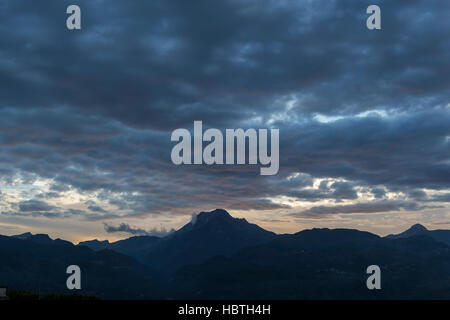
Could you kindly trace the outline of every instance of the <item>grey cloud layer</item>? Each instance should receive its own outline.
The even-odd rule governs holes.
[[[301,217],[316,218],[338,214],[367,213],[371,213],[386,212],[406,210],[409,211],[416,211],[429,208],[438,208],[435,206],[421,206],[414,202],[404,201],[392,201],[387,200],[383,201],[376,201],[365,203],[360,203],[348,205],[324,206],[315,206],[309,209],[302,211],[298,213],[292,213],[291,216]]]
[[[109,233],[115,233],[119,232],[121,233],[125,233],[137,236],[152,236],[163,237],[173,232],[173,230],[168,231],[163,228],[159,230],[155,228],[150,230],[146,230],[139,228],[130,226],[129,224],[123,223],[122,223],[118,226],[113,226],[105,223],[104,226],[106,232]]]
[[[72,189],[82,193],[99,192],[100,199],[135,216],[221,207],[237,209],[279,209],[288,206],[269,201],[271,197],[284,196],[314,202],[326,199],[338,201],[358,199],[356,187],[366,188],[378,199],[384,199],[388,190],[409,193],[410,202],[426,200],[413,190],[423,188],[442,190],[449,188],[450,174],[449,121],[450,75],[450,3],[446,1],[381,1],[383,31],[370,33],[365,27],[365,8],[374,1],[295,1],[198,1],[194,3],[183,1],[77,1],[83,12],[83,31],[71,32],[65,29],[65,8],[74,1],[45,1],[45,4],[19,0],[7,0],[2,3],[0,34],[0,175],[6,180],[18,174],[27,179],[39,177],[53,179],[52,191],[14,209],[23,214],[54,213],[55,208],[44,210],[40,201],[57,198],[59,192]],[[170,161],[170,132],[179,127],[192,127],[192,120],[202,120],[208,126],[223,128],[276,126],[280,128],[280,176],[262,179],[253,167],[174,167]],[[350,182],[335,182],[318,189],[311,189],[313,178],[343,178]],[[324,123],[315,120],[318,113],[327,116],[342,116],[340,120]],[[91,204],[88,209],[102,217],[115,215]],[[388,116],[376,114],[360,117],[362,112],[377,109]],[[306,173],[288,183],[285,178],[296,172]]]

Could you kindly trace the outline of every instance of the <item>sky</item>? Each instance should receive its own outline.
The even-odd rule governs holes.
[[[186,1],[48,0],[42,1],[2,0],[0,6],[0,234],[43,233],[77,242],[93,238],[116,240],[134,235],[151,234],[162,235],[189,222],[193,213],[221,208],[277,233],[290,233],[313,227],[356,228],[384,235],[401,231],[418,222],[432,229],[450,228],[450,2],[443,0],[354,1],[346,0],[256,0]],[[195,119],[210,128],[278,128],[280,132],[280,169],[276,176],[260,176],[259,166],[175,165],[171,162],[171,133],[178,128],[192,129]],[[81,30],[68,30],[66,9],[71,3],[81,7]],[[371,3],[381,7],[381,30],[368,30],[366,9]]]

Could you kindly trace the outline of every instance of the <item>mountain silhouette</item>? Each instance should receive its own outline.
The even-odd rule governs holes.
[[[404,238],[419,235],[423,235],[428,233],[429,232],[427,228],[420,224],[415,224],[405,231],[401,233],[396,235],[392,234],[387,236],[389,238]]]
[[[84,246],[89,248],[95,251],[110,249],[111,244],[108,240],[100,241],[96,239],[92,240],[91,240],[79,242],[78,246]]]
[[[436,240],[444,243],[448,245],[450,245],[450,230],[428,230],[427,228],[420,224],[415,224],[407,230],[399,234],[393,235],[395,234],[388,235],[387,238],[395,239],[398,238],[407,238],[409,237],[421,235],[425,235],[430,237]]]
[[[158,276],[154,274],[152,269],[141,264],[132,258],[115,252],[111,250],[104,250],[96,252],[86,247],[78,247],[67,241],[56,241],[45,235],[36,235],[26,234],[12,237],[0,236],[0,283],[8,287],[45,293],[73,293],[66,288],[66,270],[69,265],[79,265],[82,271],[82,290],[77,293],[88,295],[93,295],[106,298],[152,297],[153,293],[160,291],[156,289]]]
[[[163,238],[151,236],[136,236],[115,242],[94,240],[79,242],[78,246],[86,246],[94,250],[110,249],[133,257],[153,268],[170,272],[186,264],[199,263],[211,257],[218,255],[229,255],[245,247],[262,243],[274,239],[277,235],[245,220],[232,217],[226,210],[218,209],[208,212],[202,212],[193,216],[193,220],[178,230]]]
[[[144,256],[149,252],[160,239],[159,237],[153,236],[136,236],[110,243],[108,240],[101,241],[97,240],[93,240],[81,242],[77,245],[88,247],[96,251],[108,249],[131,256],[140,260]]]
[[[25,240],[26,239],[30,238],[32,235],[32,233],[28,232],[25,233],[17,235],[13,235],[12,237],[19,239]]]
[[[52,293],[67,293],[65,282],[67,278],[66,267],[72,264],[80,265],[82,272],[82,294],[110,298],[133,299],[152,299],[156,298],[173,299],[403,299],[450,299],[450,247],[445,240],[450,230],[428,230],[420,225],[415,225],[401,234],[383,237],[367,232],[350,229],[318,229],[304,230],[294,234],[277,235],[245,220],[234,218],[221,208],[193,216],[192,221],[168,236],[162,238],[146,236],[130,238],[114,242],[94,240],[82,242],[78,245],[59,239],[53,240],[47,235],[26,233],[10,237],[0,236],[0,283],[13,288]],[[382,290],[368,290],[366,286],[367,275],[366,270],[369,265],[378,265],[382,273]]]
[[[171,284],[173,289],[171,298],[180,299],[369,299],[437,299],[450,298],[450,285],[449,276],[450,248],[444,244],[436,241],[428,236],[416,236],[398,239],[387,239],[365,232],[342,229],[333,230],[325,229],[314,229],[300,232],[294,235],[285,235],[261,245],[243,249],[230,257],[215,257],[201,264],[186,266],[178,270]],[[371,265],[379,265],[382,271],[382,290],[368,290],[366,286],[366,268]]]
[[[133,257],[144,263],[157,269],[172,271],[183,265],[202,262],[216,255],[229,255],[236,252],[240,249],[248,246],[263,243],[276,237],[275,233],[267,231],[262,228],[243,219],[234,218],[226,211],[222,209],[217,209],[209,212],[202,212],[193,216],[193,220],[178,230],[163,238],[151,236],[136,236],[115,242],[94,240],[79,242],[78,246],[86,246],[94,250],[110,249]]]
[[[11,236],[17,239],[26,240],[41,244],[54,245],[74,245],[70,242],[65,240],[59,239],[60,238],[54,240],[49,237],[49,235],[45,234],[36,234],[34,235],[29,232],[18,235]]]
[[[210,212],[202,212],[192,218],[193,220],[177,231],[159,240],[143,259],[145,263],[159,269],[165,270],[170,272],[184,265],[191,264],[200,263],[211,257],[218,255],[230,255],[245,247],[266,242],[276,237],[275,233],[267,231],[256,225],[248,222],[244,219],[233,218],[229,213],[222,209],[217,209]]]

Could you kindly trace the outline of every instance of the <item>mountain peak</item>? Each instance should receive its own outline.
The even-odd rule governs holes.
[[[428,231],[428,229],[422,225],[420,224],[415,224],[408,230],[416,232],[421,232]]]
[[[191,221],[190,226],[197,227],[205,225],[212,223],[216,224],[220,224],[227,223],[227,224],[239,221],[245,221],[245,219],[240,219],[232,217],[226,210],[222,209],[216,209],[212,211],[202,212],[196,215],[193,215]]]
[[[102,240],[95,239],[91,240],[83,241],[79,242],[79,244],[86,243],[104,244],[109,244],[109,240]]]
[[[245,220],[246,219],[232,217],[225,209],[217,209],[205,212],[205,211],[192,215],[192,221],[162,240],[145,256],[144,260],[158,268],[175,271],[180,266],[200,263],[212,257],[220,255],[227,256],[232,254],[245,247],[256,245],[269,241],[275,238],[275,234]]]
[[[14,238],[21,239],[23,239],[21,240],[26,239],[32,236],[33,235],[29,232],[27,232],[25,233],[11,236]]]
[[[52,240],[48,234],[33,234],[29,232],[27,232],[22,234],[12,236],[12,237],[17,239],[31,241],[42,244],[47,244],[60,243],[62,242],[67,243],[71,243],[66,241],[60,240],[55,242],[55,240]]]
[[[413,236],[421,235],[425,234],[429,234],[430,232],[427,228],[420,224],[415,224],[405,231],[399,234],[392,234],[387,236],[387,238],[405,238]]]
[[[196,216],[199,217],[220,216],[229,218],[233,218],[232,217],[226,210],[222,209],[215,209],[215,210],[207,212],[201,212]]]
[[[48,234],[33,234],[29,232],[27,232],[22,234],[16,235],[11,236],[18,239],[23,239],[21,240],[28,239],[36,239],[47,240],[51,240],[51,239]]]
[[[95,240],[82,241],[78,243],[78,246],[83,246],[88,247],[93,250],[96,251],[97,251],[109,248],[110,246],[110,244],[108,240],[104,240],[102,241],[97,239],[93,239]]]

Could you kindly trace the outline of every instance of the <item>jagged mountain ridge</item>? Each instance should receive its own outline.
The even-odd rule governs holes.
[[[179,299],[445,299],[450,298],[450,247],[427,236],[414,236],[407,238],[391,239],[356,230],[342,229],[314,229],[302,231],[293,235],[284,235],[264,244],[243,249],[229,257],[215,257],[201,264],[185,266],[177,271],[171,284],[174,289],[172,298]],[[382,274],[382,290],[368,290],[366,286],[366,267],[374,264],[380,266]],[[185,283],[185,286],[177,286],[176,283]]]
[[[88,247],[93,250],[97,251],[106,249],[113,250],[119,253],[125,254],[133,257],[137,259],[141,259],[160,239],[159,237],[151,236],[135,236],[129,238],[110,243],[108,240],[100,241],[96,239],[94,240],[84,241],[79,243],[78,246],[84,246]]]
[[[40,235],[36,238],[32,236],[24,237],[14,237],[0,236],[0,283],[10,288],[45,293],[62,293],[69,294],[74,292],[68,290],[66,286],[67,275],[66,270],[69,265],[78,265],[82,271],[82,289],[77,293],[87,295],[93,295],[105,298],[109,298],[150,297],[158,292],[157,288],[158,276],[152,269],[138,262],[131,257],[109,250],[94,251],[86,247],[74,245],[67,241],[52,240],[47,236]]]
[[[135,257],[140,261],[155,268],[172,271],[184,265],[194,263],[200,263],[216,255],[229,255],[245,247],[262,243],[275,238],[276,234],[248,222],[244,219],[234,218],[226,211],[222,209],[217,209],[210,212],[201,212],[193,217],[193,220],[178,230],[163,238],[148,236],[137,236],[111,243],[107,241],[100,241],[96,240],[81,242],[79,246],[87,246],[94,250],[109,249]]]
[[[179,230],[164,238],[133,237],[116,242],[143,254],[144,265],[128,255],[120,254],[110,249],[92,250],[83,245],[75,246],[61,239],[53,240],[46,235],[33,235],[28,233],[11,237],[0,237],[0,282],[12,288],[37,289],[52,292],[64,290],[67,264],[79,264],[83,271],[83,277],[89,284],[83,293],[105,297],[137,299],[141,298],[236,299],[348,299],[437,299],[450,298],[450,246],[429,235],[435,233],[417,225],[399,236],[380,237],[372,233],[349,229],[318,229],[304,230],[294,234],[276,235],[242,219],[233,218],[223,209],[197,214],[192,221]],[[370,291],[365,287],[366,267],[372,264],[379,265],[382,271],[382,291]],[[93,241],[87,244],[103,246],[115,243]]]

